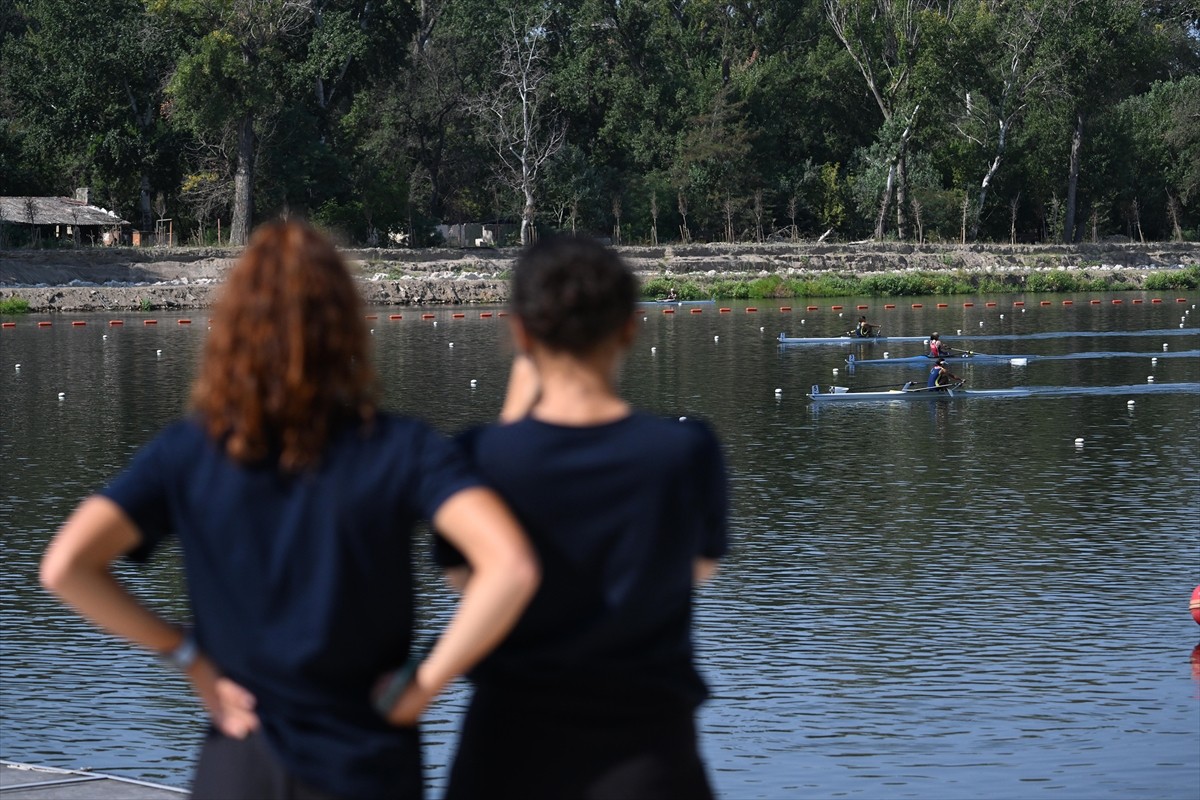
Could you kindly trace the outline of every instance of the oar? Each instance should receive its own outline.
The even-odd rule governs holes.
[[[933,391],[951,389],[957,389],[961,387],[965,384],[965,380],[960,380],[955,383],[942,386],[937,386],[931,387],[927,386],[913,389],[909,389],[905,391],[912,392]]]

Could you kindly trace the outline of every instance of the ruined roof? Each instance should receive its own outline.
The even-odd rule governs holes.
[[[64,197],[0,197],[0,222],[22,224],[45,225],[109,226],[130,224],[113,212],[72,198]]]

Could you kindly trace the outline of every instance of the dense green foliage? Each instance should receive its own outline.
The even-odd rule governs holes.
[[[521,221],[522,208],[534,208],[541,229],[583,230],[627,243],[881,237],[926,241],[1092,240],[1120,234],[1135,240],[1200,239],[1200,14],[1195,3],[1170,0],[776,0],[725,2],[714,0],[423,0],[15,0],[0,11],[0,195],[70,194],[76,186],[92,186],[101,203],[148,230],[156,218],[172,218],[185,241],[212,242],[218,222],[299,212],[339,231],[347,242],[387,244],[391,233],[414,245],[436,242],[436,224]],[[493,124],[516,85],[500,68],[514,29],[539,42],[540,116],[525,132],[549,138],[565,124],[565,140],[523,186],[505,179]],[[894,295],[957,292],[965,281],[959,276],[872,277],[867,292]],[[735,289],[755,297],[789,296],[798,288],[768,279]],[[799,294],[850,291],[837,280],[823,278]],[[1063,276],[1037,278],[1055,291]]]
[[[25,299],[18,296],[14,296],[8,298],[0,299],[0,315],[11,315],[24,314],[28,312],[30,307],[29,302]]]
[[[883,273],[861,277],[828,275],[786,278],[777,276],[741,280],[721,279],[706,282],[657,276],[642,284],[642,296],[648,299],[664,298],[672,289],[679,300],[722,299],[745,300],[865,296],[888,297],[1011,293],[1015,292],[1052,293],[1123,291],[1139,287],[1128,284],[1120,273],[1093,277],[1070,270],[1051,270],[1029,273],[1022,282],[1005,285],[986,275],[939,273]],[[1150,274],[1143,281],[1141,287],[1148,291],[1200,289],[1200,266]]]

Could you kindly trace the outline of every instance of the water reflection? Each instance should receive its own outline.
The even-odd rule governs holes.
[[[845,364],[841,348],[780,348],[772,338],[798,321],[772,309],[749,315],[738,305],[732,314],[647,314],[622,376],[633,402],[667,414],[710,418],[726,443],[733,479],[735,549],[718,580],[699,594],[697,648],[715,696],[701,714],[703,741],[718,788],[725,797],[998,798],[1184,798],[1200,793],[1196,764],[1198,631],[1182,602],[1200,574],[1200,410],[1195,395],[1094,396],[818,407],[803,395]],[[20,327],[0,333],[0,513],[7,559],[0,575],[0,744],[5,758],[72,767],[88,767],[183,785],[202,729],[199,711],[176,676],[66,615],[36,587],[36,563],[47,537],[76,501],[125,464],[133,450],[182,409],[204,328],[163,324],[108,329],[93,318],[86,329]],[[495,414],[506,378],[503,320],[458,319],[436,309],[436,322],[375,320],[375,348],[388,407],[428,417],[447,431],[482,422]],[[1053,359],[1100,348],[1069,336],[1029,344],[1046,357],[1022,367],[963,365],[971,387],[1100,386],[1200,382],[1200,357]],[[893,333],[980,327],[995,333],[1167,329],[1177,308],[1109,305],[987,310],[902,309],[886,320]],[[466,694],[461,686],[432,710],[426,725],[430,785],[440,787]],[[138,593],[173,614],[184,613],[176,555],[124,574]],[[420,566],[425,625],[435,627],[450,603],[432,568]],[[838,377],[853,387],[924,378],[924,369],[887,366]],[[827,312],[811,313],[803,327],[817,336],[846,324]],[[1170,352],[1196,352],[1200,334],[1171,338]],[[1103,349],[1146,352],[1146,345],[1111,336]]]

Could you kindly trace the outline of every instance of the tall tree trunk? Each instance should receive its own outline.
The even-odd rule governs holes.
[[[906,141],[902,144],[897,164],[896,199],[897,235],[900,240],[907,240],[909,236],[907,185],[907,150]]]
[[[140,231],[145,232],[152,231],[154,227],[151,203],[151,186],[149,176],[143,172],[140,179],[139,206],[139,210],[141,218]]]
[[[253,188],[255,145],[254,120],[252,115],[246,113],[239,122],[237,156],[234,192],[234,206],[231,224],[230,243],[235,246],[246,245],[252,224],[253,214]]]
[[[534,231],[533,227],[534,223],[535,199],[533,194],[531,188],[527,186],[524,191],[524,204],[522,212],[521,231],[521,242],[523,246],[531,245],[534,241]]]
[[[1076,111],[1076,123],[1073,131],[1070,150],[1070,161],[1064,222],[1062,235],[1064,243],[1073,243],[1075,235],[1075,224],[1077,200],[1077,188],[1080,166],[1083,136],[1084,116],[1083,111]]]
[[[885,222],[893,189],[895,174],[895,163],[893,162],[889,167],[883,195],[876,223],[874,234],[874,238],[878,240],[882,240],[885,229]]]

